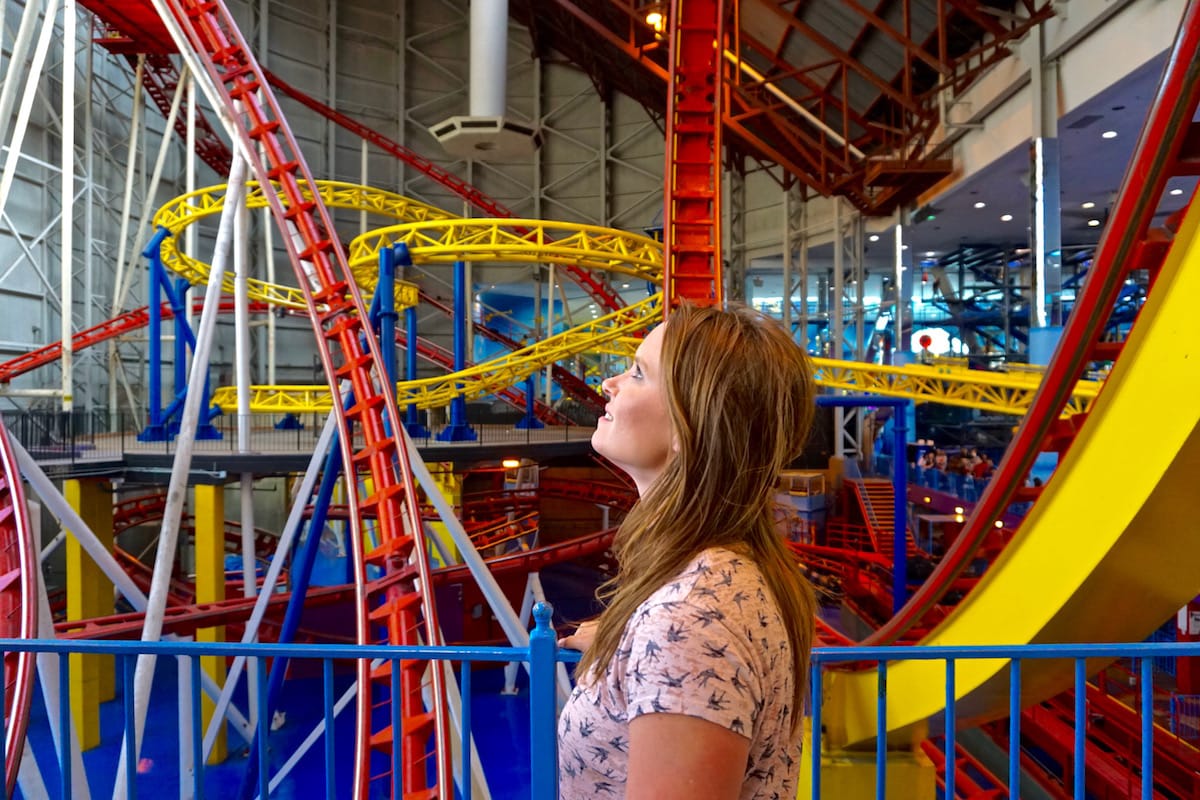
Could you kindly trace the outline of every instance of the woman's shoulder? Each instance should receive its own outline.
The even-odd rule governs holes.
[[[704,606],[718,606],[731,602],[741,605],[745,598],[758,596],[765,583],[758,567],[752,559],[743,554],[724,548],[711,548],[697,553],[678,574],[666,582],[648,598],[643,608],[681,603]]]

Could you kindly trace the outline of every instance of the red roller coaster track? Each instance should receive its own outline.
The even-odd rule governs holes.
[[[1193,121],[1200,99],[1200,3],[1189,3],[1160,86],[1135,150],[1086,283],[1080,292],[1038,393],[999,466],[960,534],[932,575],[901,611],[867,639],[866,644],[879,645],[897,642],[910,630],[928,627],[923,621],[966,568],[1011,503],[1036,499],[1041,489],[1025,488],[1026,479],[1040,452],[1066,453],[1086,415],[1060,417],[1075,385],[1090,362],[1117,361],[1122,355],[1123,343],[1103,341],[1104,331],[1126,278],[1135,270],[1149,269],[1152,293],[1155,277],[1170,248],[1170,237],[1149,228],[1169,178],[1200,173],[1200,126]]]
[[[273,93],[227,7],[219,0],[174,0],[167,3],[188,41],[180,50],[198,59],[219,96],[213,100],[223,107],[260,186],[273,188],[266,193],[308,305],[324,370],[335,396],[348,384],[356,401],[348,409],[334,403],[351,512],[349,542],[353,554],[356,584],[357,641],[377,642],[376,628],[384,627],[384,640],[393,644],[437,643],[440,634],[434,604],[421,587],[429,587],[429,568],[415,486],[404,445],[395,432],[400,424],[393,389],[385,375],[379,344],[366,328],[367,312],[326,208],[317,196],[307,197],[301,187],[315,183],[299,147],[285,121]],[[445,689],[441,670],[431,669],[431,711],[425,711],[423,678],[427,663],[400,662],[399,697],[389,697],[390,669],[372,671],[365,661],[358,663],[357,721],[354,793],[368,797],[372,785],[394,796],[438,796],[451,792]],[[399,701],[404,724],[399,732],[390,725],[372,731],[372,713],[378,706]],[[401,773],[371,774],[373,747],[389,753],[399,744]],[[362,519],[375,519],[376,547],[367,551]],[[438,770],[426,769],[429,735],[435,736]],[[381,567],[386,577],[368,582],[367,565]],[[361,430],[361,447],[351,433],[352,425]]]
[[[10,447],[6,430],[0,422],[0,627],[0,636],[7,638],[35,638],[37,634],[37,577],[40,571],[38,557],[26,511],[21,479],[14,454]],[[3,655],[5,734],[3,745],[5,760],[5,797],[13,792],[24,747],[32,695],[34,671],[34,654],[10,652]]]

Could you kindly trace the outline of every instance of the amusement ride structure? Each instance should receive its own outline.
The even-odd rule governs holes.
[[[621,355],[679,299],[721,303],[719,220],[722,111],[720,98],[700,87],[721,70],[722,2],[672,2],[672,40],[665,241],[597,226],[516,218],[474,188],[425,161],[428,173],[492,217],[464,218],[385,190],[315,179],[280,109],[275,92],[304,97],[260,67],[222,0],[95,4],[125,36],[142,35],[177,54],[204,91],[230,144],[208,127],[200,155],[230,176],[227,185],[193,191],[160,207],[147,255],[164,273],[206,287],[185,399],[178,403],[174,469],[166,492],[127,501],[113,510],[117,529],[158,520],[163,526],[152,571],[118,548],[100,564],[137,613],[60,624],[61,636],[158,639],[220,624],[246,641],[294,639],[298,606],[340,603],[354,609],[355,643],[443,644],[434,589],[449,582],[479,581],[510,642],[529,638],[493,577],[605,551],[612,531],[484,563],[474,551],[525,532],[521,488],[469,500],[486,520],[503,518],[504,525],[468,527],[456,518],[410,440],[402,409],[440,408],[462,399],[496,395],[550,423],[564,418],[519,385],[550,366],[565,394],[594,410],[596,391],[557,363],[598,349]],[[1200,291],[1200,209],[1193,204],[1163,229],[1151,226],[1168,178],[1198,172],[1194,115],[1200,104],[1200,3],[1191,3],[1093,265],[1045,373],[994,373],[917,364],[892,368],[816,358],[820,381],[826,388],[981,408],[1022,417],[1010,447],[936,569],[866,643],[955,644],[1138,640],[1196,595],[1200,536],[1180,533],[1168,520],[1200,515],[1200,498],[1189,486],[1200,464],[1195,404],[1175,403],[1155,419],[1156,448],[1142,452],[1136,474],[1112,471],[1156,396],[1190,397],[1200,388],[1200,359],[1190,358],[1189,306]],[[192,449],[208,404],[231,412],[328,415],[285,528],[279,535],[229,526],[220,532],[272,560],[258,595],[204,602],[197,588],[171,579]],[[384,279],[381,266],[393,258],[401,264],[461,264],[472,261],[556,264],[603,308],[596,319],[527,345],[480,327],[512,352],[476,365],[395,325],[396,316],[423,303],[453,314],[454,310],[409,282]],[[454,792],[452,719],[460,702],[452,673],[424,661],[404,661],[398,671],[360,661],[355,678],[353,796],[451,797]],[[884,733],[890,742],[915,744],[937,734],[946,700],[937,665],[914,659],[892,669],[885,715],[876,716],[876,673],[841,671],[819,687],[826,746],[854,748]],[[201,392],[215,314],[293,312],[311,319],[326,386],[232,386]],[[0,601],[8,638],[44,635],[35,540],[25,509],[22,475],[49,505],[54,491],[31,458],[0,429]],[[294,271],[295,287],[240,279],[226,269],[238,214],[248,208],[269,208]],[[1005,663],[986,660],[959,667],[953,687],[960,720],[979,724],[1009,714]],[[5,659],[5,778],[9,792],[17,783],[33,691],[33,657],[10,653]],[[351,574],[344,587],[305,589],[319,530],[333,517],[345,524]],[[73,352],[185,313],[186,300],[150,304],[75,335]],[[1137,270],[1151,274],[1146,300],[1127,340],[1113,342],[1106,334],[1122,285]],[[1071,685],[1070,666],[1046,661],[1021,672],[1021,704],[1034,705]],[[620,511],[634,499],[627,485],[542,482],[542,495],[576,497]],[[208,264],[180,245],[185,228],[206,218],[220,218],[214,256]],[[343,243],[329,209],[363,212],[387,223]],[[0,365],[0,383],[61,358],[61,342]],[[943,600],[986,546],[994,551],[989,568],[953,608]],[[413,164],[420,158],[318,102],[309,105]],[[398,374],[395,345],[448,371],[432,379]],[[247,730],[230,700],[241,664],[213,694],[215,717]],[[617,274],[658,287],[641,302],[625,305],[604,275]],[[165,100],[178,76],[171,60],[158,55],[145,78]],[[139,658],[135,688],[138,726],[144,723],[155,662]],[[463,563],[438,566],[430,522],[444,526]],[[1044,452],[1057,457],[1055,476],[1042,488],[1025,485],[1035,461]],[[829,543],[796,546],[800,559],[839,568]],[[290,593],[272,591],[292,546]],[[87,522],[62,511],[64,525],[80,538],[89,537]],[[1083,379],[1096,363],[1112,364],[1104,383]],[[1018,525],[1006,514],[1013,503],[1032,504]],[[1119,613],[1096,613],[1137,592]],[[282,666],[261,690],[278,693]],[[140,730],[123,757],[136,761]],[[305,518],[311,534],[296,546]]]

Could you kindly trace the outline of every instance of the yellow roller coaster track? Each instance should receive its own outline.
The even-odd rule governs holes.
[[[195,284],[207,283],[211,266],[181,251],[178,239],[180,233],[188,226],[208,217],[219,215],[223,207],[226,185],[217,185],[203,188],[176,198],[161,207],[154,217],[154,226],[167,228],[172,235],[164,240],[161,251],[164,266]],[[332,181],[315,181],[316,191],[327,207],[368,213],[389,219],[410,222],[454,218],[447,212],[391,192],[364,186]],[[249,279],[250,298],[290,308],[307,309],[301,289]],[[377,262],[356,264],[352,271],[358,284],[367,292],[373,290],[378,278]],[[398,281],[396,299],[398,307],[415,306],[418,301],[417,286]],[[249,208],[267,207],[267,200],[257,182],[248,182],[246,186],[246,203]],[[233,277],[228,272],[221,288],[230,294],[234,292]],[[304,188],[305,197],[311,197],[310,190]]]
[[[350,245],[348,258],[352,267],[359,268],[377,263],[379,250],[400,243],[406,244],[415,263],[451,263],[458,261],[573,264],[584,268],[610,271],[658,284],[662,281],[663,257],[662,244],[645,236],[593,225],[526,219],[474,219],[450,218],[404,224],[373,230],[354,239]]]
[[[1017,416],[1025,414],[1042,380],[1042,374],[1034,372],[1003,373],[944,366],[908,365],[902,368],[820,358],[814,360],[819,384],[828,388],[912,399],[916,402],[932,402]],[[1095,381],[1079,381],[1062,416],[1088,412],[1103,384]]]
[[[662,283],[662,244],[644,236],[591,225],[524,219],[464,219],[395,193],[364,186],[331,181],[316,181],[317,191],[327,206],[404,221],[357,236],[350,245],[350,264],[358,284],[368,291],[375,287],[379,249],[405,243],[415,263],[434,264],[458,261],[569,264],[617,273],[656,284]],[[512,385],[550,363],[586,352],[630,357],[639,340],[630,335],[659,319],[661,297],[657,296],[521,350],[461,372],[399,385],[399,400],[424,408],[445,405],[453,396],[480,397]],[[816,358],[818,383],[826,387],[966,407],[1019,416],[1024,413],[1042,378],[1038,373],[994,373],[947,366],[912,365],[900,368]],[[206,282],[210,267],[180,251],[177,237],[188,225],[221,212],[225,186],[207,187],[171,200],[156,213],[155,223],[173,232],[162,244],[164,265],[195,283]],[[330,402],[327,390],[316,386],[258,386],[251,389],[251,410],[258,413],[328,411]],[[304,309],[304,297],[298,289],[251,280],[251,297],[284,306]],[[1081,380],[1065,415],[1086,412],[1102,384]],[[418,303],[416,286],[399,283],[396,302],[402,307]],[[228,411],[237,407],[233,388],[217,389],[213,403]],[[267,203],[257,183],[248,183],[247,206],[262,208]],[[225,291],[233,292],[232,279],[226,279]]]
[[[521,382],[528,376],[550,364],[583,352],[590,352],[600,345],[643,329],[661,319],[662,295],[658,293],[646,299],[524,348],[462,371],[438,377],[398,383],[396,393],[398,406],[413,404],[420,408],[440,407],[448,404],[453,397],[461,395],[469,399],[485,396]],[[331,402],[328,388],[319,386],[278,386],[274,387],[251,387],[251,412],[329,412]],[[227,411],[237,410],[236,388],[222,387],[214,392],[212,402]]]

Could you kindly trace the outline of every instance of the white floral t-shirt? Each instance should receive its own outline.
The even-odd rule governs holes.
[[[649,712],[684,714],[714,722],[751,740],[740,800],[790,800],[795,797],[801,742],[791,734],[793,690],[792,653],[778,608],[756,565],[745,557],[721,548],[701,552],[678,576],[651,595],[628,621],[616,654],[598,681],[579,680],[559,719],[559,787],[562,800],[624,797],[628,761],[629,721]]]

